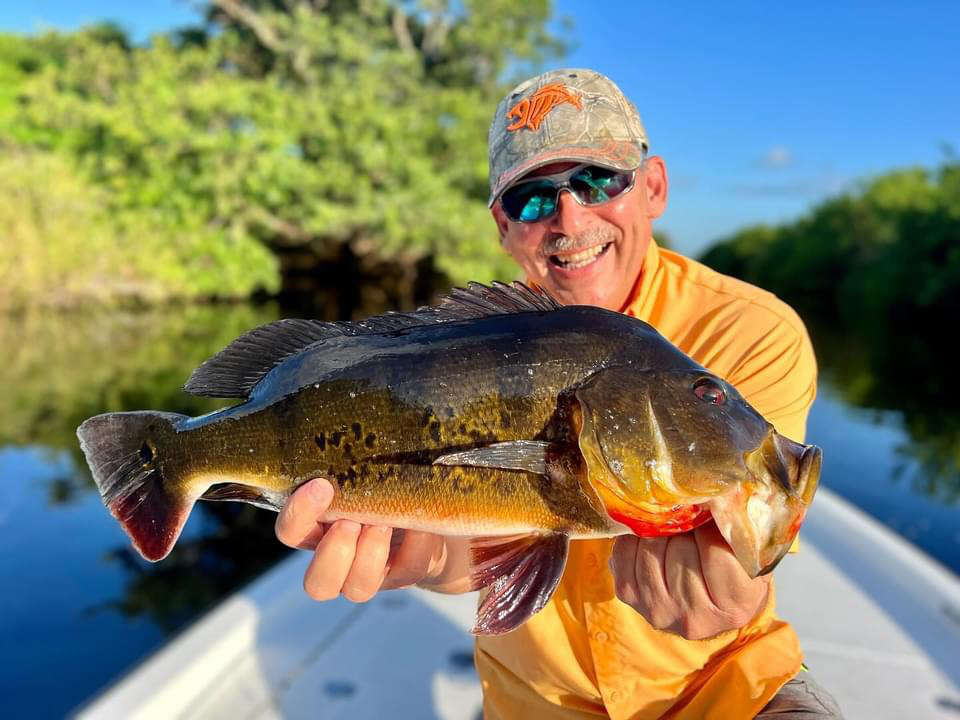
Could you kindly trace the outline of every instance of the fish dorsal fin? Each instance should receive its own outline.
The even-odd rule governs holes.
[[[534,290],[519,282],[508,284],[495,282],[490,286],[470,282],[466,288],[455,288],[435,306],[426,306],[409,313],[389,312],[357,322],[326,322],[303,319],[284,319],[256,328],[238,338],[195,370],[184,387],[190,394],[227,398],[247,398],[259,382],[275,367],[287,358],[316,343],[338,337],[389,333],[422,326],[524,312],[546,312],[564,307],[541,289]]]
[[[283,319],[255,328],[234,340],[222,350],[198,367],[184,386],[184,390],[195,395],[226,398],[247,398],[258,382],[284,359],[315,343],[335,337],[353,334],[347,323],[333,323],[303,319]]]

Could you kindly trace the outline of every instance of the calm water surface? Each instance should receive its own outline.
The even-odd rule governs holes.
[[[201,503],[195,509],[174,552],[159,565],[145,563],[131,551],[126,537],[101,504],[77,449],[74,430],[84,418],[102,411],[157,408],[197,415],[217,407],[218,402],[187,397],[179,388],[194,367],[241,332],[280,315],[276,307],[232,306],[224,307],[183,307],[142,313],[0,316],[0,477],[0,573],[5,580],[0,599],[0,653],[4,680],[0,703],[1,716],[59,717],[91,698],[220,599],[276,562],[286,552],[272,536],[274,514],[234,503]],[[808,440],[824,448],[823,482],[960,574],[960,524],[955,457],[937,452],[956,445],[926,428],[920,434],[904,413],[853,408],[827,372],[810,417]]]

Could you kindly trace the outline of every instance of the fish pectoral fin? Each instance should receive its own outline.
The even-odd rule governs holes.
[[[472,589],[490,588],[480,603],[472,633],[480,635],[499,635],[513,630],[545,606],[553,594],[563,573],[568,552],[569,538],[560,532],[547,535],[530,535],[474,538],[470,543],[471,570],[470,574]]]
[[[497,443],[465,451],[443,455],[433,461],[434,465],[485,467],[523,471],[543,475],[547,474],[548,458],[562,453],[564,446],[547,442],[523,440]]]

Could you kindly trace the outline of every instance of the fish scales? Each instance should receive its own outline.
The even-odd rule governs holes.
[[[515,532],[533,529],[570,529],[576,536],[610,532],[610,521],[583,504],[578,478],[568,478],[572,486],[564,493],[561,477],[548,484],[529,473],[472,468],[453,468],[430,465],[440,455],[497,442],[535,437],[572,442],[569,424],[551,422],[557,413],[557,379],[580,375],[570,363],[539,363],[532,377],[529,363],[483,367],[473,347],[462,347],[455,352],[446,352],[446,359],[458,356],[471,366],[470,375],[463,375],[455,394],[433,395],[410,386],[451,378],[445,363],[421,364],[417,383],[406,379],[384,388],[384,365],[392,361],[382,357],[365,365],[365,372],[351,379],[326,381],[306,387],[295,403],[289,396],[258,411],[192,428],[181,457],[198,459],[181,472],[191,485],[209,481],[212,458],[217,457],[217,470],[225,480],[232,475],[285,495],[309,477],[326,476],[339,486],[330,514],[372,522],[413,525],[417,528],[460,535],[509,528]],[[222,458],[232,458],[236,464],[224,469]],[[215,455],[203,450],[217,447]]]

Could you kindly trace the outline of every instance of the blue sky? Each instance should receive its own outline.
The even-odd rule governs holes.
[[[898,167],[940,164],[945,143],[960,151],[960,4],[947,2],[797,3],[774,8],[772,3],[591,3],[557,0],[557,15],[571,17],[573,48],[560,65],[593,68],[610,76],[638,106],[646,124],[652,151],[665,157],[671,180],[670,206],[659,223],[681,250],[694,254],[717,238],[747,224],[791,219],[826,197],[871,176]],[[141,40],[151,32],[190,22],[199,17],[191,4],[181,0],[145,0],[136,4],[114,0],[38,0],[0,6],[0,30],[31,31],[45,25],[65,29],[98,19],[116,19]]]

